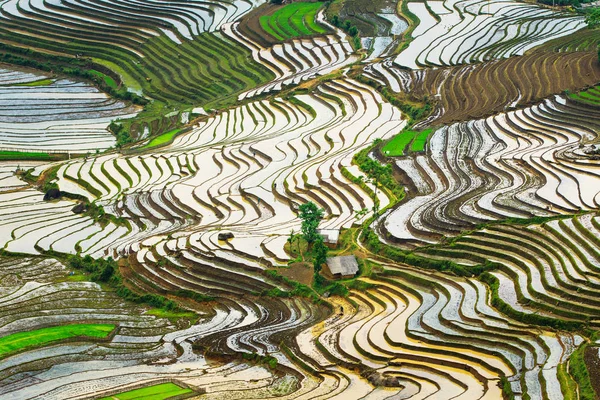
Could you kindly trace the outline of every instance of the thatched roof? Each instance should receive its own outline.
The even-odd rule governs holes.
[[[339,274],[343,276],[351,275],[355,275],[358,271],[358,264],[355,256],[350,256],[345,256],[331,257],[327,258],[327,264],[328,268],[332,275]]]

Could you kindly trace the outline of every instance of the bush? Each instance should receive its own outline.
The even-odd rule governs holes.
[[[352,43],[355,49],[360,49],[362,46],[359,35],[359,31],[357,27],[353,25],[350,20],[341,21],[338,15],[334,15],[328,20],[332,25],[345,31],[348,35],[352,37]]]
[[[386,99],[386,100],[409,116],[411,124],[423,119],[431,113],[432,109],[432,105],[430,104],[428,99],[424,99],[425,104],[421,107],[409,104],[400,100],[396,96],[387,86],[383,86],[379,83],[367,78],[362,75],[358,75],[356,79],[363,83],[367,84],[380,92]]]
[[[276,358],[268,355],[262,356],[256,353],[242,353],[242,358],[245,360],[255,364],[264,365],[268,366],[269,369],[273,370],[277,368],[278,362]]]
[[[330,295],[335,295],[343,297],[348,297],[349,291],[347,287],[339,282],[333,282],[328,280],[319,274],[317,272],[314,277],[314,281],[313,286],[318,293],[322,294],[328,291]]]
[[[116,138],[116,144],[117,148],[119,148],[134,141],[130,134],[129,130],[127,129],[121,124],[115,122],[111,122],[108,128],[113,134]]]

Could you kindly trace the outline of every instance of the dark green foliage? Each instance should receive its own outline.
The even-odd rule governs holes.
[[[247,361],[252,362],[250,363],[261,365],[268,366],[268,368],[272,370],[276,369],[278,364],[277,359],[271,356],[265,355],[267,356],[262,356],[256,353],[242,353],[242,358]]]
[[[508,380],[505,376],[501,376],[500,378],[499,385],[500,386],[502,390],[503,398],[506,400],[514,400],[515,398],[514,393],[511,386],[509,381]]]
[[[387,164],[382,164],[368,156],[370,151],[381,142],[376,141],[374,145],[361,151],[355,155],[353,160],[368,177],[376,181],[377,185],[381,185],[391,192],[397,199],[401,199],[404,195],[403,189],[393,177],[393,171],[391,165]]]
[[[92,258],[89,254],[84,257],[71,256],[69,259],[69,264],[72,268],[85,271],[91,273],[91,280],[97,282],[108,282],[113,276],[117,268],[117,262],[110,257],[106,259],[101,258],[97,259]]]
[[[428,99],[425,99],[425,104],[421,107],[409,104],[398,99],[394,93],[386,86],[360,75],[355,78],[363,83],[367,84],[380,92],[385,97],[388,102],[397,107],[403,112],[409,116],[411,124],[423,119],[431,113],[432,109],[432,105],[430,104]]]
[[[111,122],[108,128],[115,136],[117,140],[116,146],[119,148],[134,141],[129,132],[123,125],[115,122]]]
[[[314,277],[314,281],[313,286],[316,291],[321,294],[328,292],[330,296],[333,295],[345,297],[348,296],[349,291],[347,287],[340,282],[336,282],[330,281],[325,278],[320,274],[316,273]]]
[[[600,7],[595,7],[590,9],[586,10],[585,22],[586,22],[589,28],[595,28],[599,26],[600,24]]]
[[[314,242],[319,236],[317,230],[319,224],[323,217],[323,210],[318,208],[313,202],[310,202],[300,205],[299,210],[299,217],[302,221],[301,227],[303,238],[310,244]]]
[[[98,222],[99,221],[103,219],[106,215],[102,205],[96,205],[95,203],[91,203],[87,206],[87,210],[86,215],[90,216],[93,219]]]
[[[328,249],[324,243],[322,236],[318,235],[314,243],[313,250],[312,252],[314,257],[313,262],[314,271],[317,275],[321,271],[322,265],[326,263]]]
[[[329,20],[330,23],[336,27],[341,29],[345,32],[352,37],[352,43],[355,49],[360,49],[362,45],[360,40],[359,33],[360,33],[357,27],[353,25],[351,21],[347,20],[343,21],[340,20],[338,15],[333,15]]]

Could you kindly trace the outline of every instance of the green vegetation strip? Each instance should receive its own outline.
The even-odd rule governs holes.
[[[428,137],[431,133],[433,129],[428,129],[421,132],[410,130],[403,131],[390,140],[382,149],[384,155],[389,156],[401,156],[405,154],[405,150],[412,141],[411,151],[423,151]]]
[[[433,130],[434,129],[428,129],[419,133],[413,140],[411,149],[413,152],[424,151],[427,140],[427,139]]]
[[[45,161],[50,160],[54,158],[63,158],[57,153],[53,158],[49,153],[37,152],[31,152],[9,151],[0,151],[0,160],[41,160]],[[66,158],[66,154],[62,155]]]
[[[300,36],[304,36],[327,33],[326,29],[320,26],[315,21],[316,12],[321,8],[322,4],[318,2],[314,3],[297,2],[290,4],[278,9],[272,15],[264,15],[260,17],[260,23],[263,30],[276,39],[283,41],[287,39]]]
[[[102,398],[99,400],[132,400],[136,399],[153,400],[163,400],[194,392],[188,388],[182,388],[173,383],[164,383],[143,388],[132,390],[123,393]]]
[[[108,324],[73,324],[67,325],[44,328],[32,331],[17,333],[0,338],[0,357],[4,357],[10,354],[50,344],[54,342],[70,338],[80,337],[95,338],[106,338],[114,329],[116,325]]]
[[[180,129],[174,129],[158,136],[150,141],[147,145],[143,146],[143,149],[145,149],[163,145],[172,141],[177,134],[182,130]]]
[[[574,351],[569,360],[568,371],[576,382],[579,389],[579,400],[591,400],[598,399],[592,385],[588,370],[584,360],[584,355],[588,345],[586,342],[575,351]]]
[[[23,83],[19,83],[11,86],[22,86],[33,87],[44,86],[48,86],[54,83],[54,79],[48,78],[44,78],[39,80]]]
[[[94,70],[89,70],[89,73],[102,79],[107,86],[113,89],[117,89],[118,85],[116,81],[111,77],[98,71]]]

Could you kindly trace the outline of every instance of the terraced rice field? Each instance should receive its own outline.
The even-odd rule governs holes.
[[[406,150],[410,148],[410,151],[423,151],[428,137],[431,133],[432,129],[428,129],[421,132],[413,131],[405,131],[398,134],[382,148],[382,152],[387,156],[400,156],[404,155]]]
[[[133,4],[97,2],[84,2],[80,3],[65,1],[50,4],[16,0],[2,3],[0,39],[5,43],[20,43],[38,52],[65,55],[72,57],[83,55],[96,64],[113,69],[130,89],[147,95],[157,100],[187,104],[214,101],[228,94],[232,95],[272,79],[269,71],[252,61],[249,52],[223,37],[218,31],[222,25],[235,20],[253,8],[255,4],[249,1],[239,1],[235,3],[186,3],[168,4],[160,1],[147,4]]]
[[[6,336],[0,339],[0,357],[5,357],[10,354],[25,351],[34,347],[43,347],[57,341],[80,337],[88,338],[92,340],[95,338],[106,338],[116,327],[110,324],[75,324],[73,325],[66,325],[39,329],[34,331],[21,332]]]
[[[115,146],[115,137],[106,129],[114,118],[128,118],[136,115],[140,109],[122,102],[112,99],[88,84],[67,79],[59,79],[48,81],[45,75],[22,70],[0,68],[0,147],[4,150],[35,152],[40,151],[83,153],[106,149]]]
[[[444,1],[408,2],[408,10],[419,19],[420,23],[412,33],[413,40],[394,60],[398,65],[413,69],[426,66],[446,66],[486,61],[524,54],[528,50],[540,45],[549,40],[570,34],[584,27],[583,19],[567,13],[561,14],[534,5],[505,1],[491,3],[483,0],[461,1]]]
[[[115,399],[122,400],[146,399],[150,398],[158,400],[165,400],[174,397],[193,393],[192,389],[182,388],[172,383],[166,383],[164,384],[159,384],[140,389],[136,389],[103,398],[99,400],[111,400]]]
[[[259,20],[261,28],[270,35],[277,40],[283,41],[290,38],[301,36],[319,34],[323,34],[328,31],[317,24],[315,18],[318,11],[322,6],[319,2],[311,3],[296,2],[282,7],[267,15],[262,15]]]
[[[287,86],[296,85],[316,77],[330,74],[359,60],[354,51],[342,32],[330,26],[336,33],[313,38],[295,39],[282,44],[276,44],[266,47],[261,44],[262,40],[255,41],[253,37],[245,37],[240,30],[243,25],[237,23],[230,26],[224,27],[224,32],[227,36],[236,41],[250,50],[255,61],[264,65],[274,74],[275,78],[268,83],[238,95],[239,100],[284,89]],[[317,18],[325,24],[323,14],[319,14]]]
[[[299,2],[276,5],[250,0],[200,1],[0,0],[0,58],[11,63],[0,66],[0,399],[371,399],[552,400],[597,398],[600,357],[600,213],[600,66],[595,49],[600,30],[585,29],[581,14],[513,1],[391,1]],[[359,275],[333,282],[313,273],[313,259],[324,246],[298,239],[301,206],[311,202],[324,211],[317,228],[341,237],[325,254],[357,256]],[[356,51],[351,44],[346,18],[358,31],[366,50]],[[149,128],[130,139],[118,125]],[[292,281],[298,268],[304,268],[311,287]],[[433,113],[419,116],[422,105],[430,105]]]
[[[559,96],[538,105],[493,116],[489,118],[454,124],[437,130],[429,139],[429,154],[398,160],[395,165],[407,176],[407,184],[414,188],[412,197],[388,216],[384,227],[393,237],[427,242],[438,239],[444,235],[452,235],[483,222],[506,218],[525,218],[576,213],[581,210],[595,210],[598,206],[597,177],[593,161],[587,160],[580,146],[592,143],[596,136],[596,119],[589,116],[596,110],[582,109],[565,98]]]
[[[600,68],[598,64],[596,51],[557,53],[544,50],[538,50],[527,55],[477,64],[435,69],[415,70],[405,70],[390,60],[366,66],[364,76],[396,93],[408,93],[419,99],[429,98],[436,102],[437,107],[429,119],[420,125],[437,125],[479,118],[499,113],[508,109],[517,108],[537,103],[550,96],[568,90],[574,94],[588,86],[595,85],[600,79]]]
[[[146,251],[159,245],[159,254],[168,249],[186,252],[191,246],[201,253],[216,255],[229,250],[232,242],[240,253],[229,260],[249,263],[253,259],[260,259],[259,265],[275,265],[290,258],[281,250],[291,229],[300,230],[294,208],[310,199],[326,210],[325,228],[336,229],[353,226],[361,221],[355,218],[354,211],[373,207],[373,198],[362,189],[352,187],[342,173],[342,168],[351,168],[353,153],[370,144],[374,139],[389,137],[405,125],[398,110],[383,102],[381,110],[376,105],[382,103],[382,97],[366,86],[350,80],[338,80],[322,85],[313,95],[296,95],[293,102],[280,99],[252,102],[208,119],[188,133],[177,136],[171,145],[151,154],[127,156],[109,155],[64,163],[57,172],[58,188],[103,204],[106,211],[132,221],[130,233],[121,226],[123,240],[112,240],[109,251],[128,252],[131,245],[138,242],[133,234],[143,225],[146,236],[149,232],[166,234],[186,227],[188,233],[175,239],[151,244],[149,249],[135,245],[139,260],[156,258]],[[73,235],[92,251],[94,243],[103,236],[91,237],[74,228]],[[230,243],[220,244],[215,238],[221,229],[233,230],[237,237]],[[380,195],[381,204],[388,202],[384,195]],[[189,231],[193,225],[197,233]],[[63,230],[60,237],[68,237]],[[275,145],[276,153],[270,150]]]

